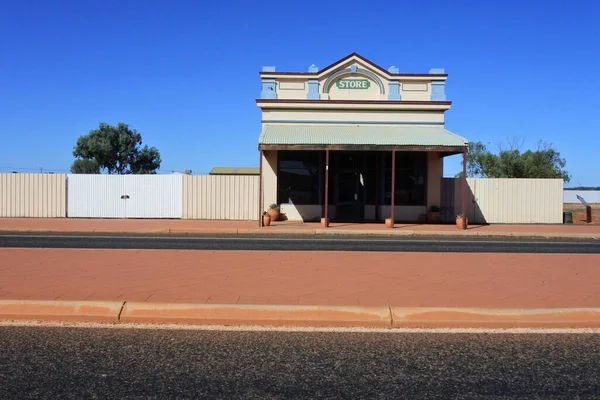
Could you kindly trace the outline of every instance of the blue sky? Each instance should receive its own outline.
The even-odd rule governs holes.
[[[260,110],[254,105],[261,89],[258,73],[263,65],[275,65],[279,71],[307,69],[313,63],[322,68],[355,51],[385,68],[395,64],[403,72],[425,72],[434,67],[444,67],[449,75],[447,94],[454,106],[446,114],[446,127],[472,141],[487,142],[492,149],[514,138],[523,138],[525,148],[533,148],[538,140],[551,142],[567,160],[567,169],[573,177],[571,185],[600,185],[598,157],[600,135],[596,121],[600,84],[599,22],[600,2],[594,1],[486,1],[368,2],[348,1],[311,3],[279,2],[271,4],[247,1],[58,0],[54,1],[3,0],[0,15],[0,118],[1,124],[0,171],[44,171],[67,172],[73,160],[72,149],[78,137],[97,127],[99,122],[130,124],[142,134],[145,143],[161,151],[163,173],[192,169],[194,173],[207,173],[213,166],[258,166],[257,140],[260,132]],[[445,176],[453,176],[460,168],[460,159],[452,156],[445,161]]]

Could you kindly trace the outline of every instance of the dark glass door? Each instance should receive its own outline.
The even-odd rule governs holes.
[[[361,174],[358,172],[341,172],[337,174],[337,182],[336,215],[336,219],[342,221],[358,221],[363,219],[364,209],[362,202],[362,191]]]

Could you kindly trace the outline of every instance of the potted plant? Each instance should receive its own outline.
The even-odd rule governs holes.
[[[465,217],[464,220],[464,224],[463,221],[463,215],[462,213],[458,213],[456,217],[456,225],[458,229],[466,229],[466,228],[468,224],[468,218]]]
[[[432,205],[429,210],[429,211],[427,215],[427,222],[430,223],[439,223],[440,221],[440,210],[439,206],[433,205]]]
[[[268,210],[267,211],[273,222],[278,220],[280,215],[280,207],[276,204],[274,203],[270,205]]]
[[[262,215],[263,219],[263,226],[266,227],[270,226],[271,222],[271,217],[268,212],[264,211]]]

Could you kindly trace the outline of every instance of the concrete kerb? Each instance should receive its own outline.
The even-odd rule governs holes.
[[[252,325],[275,326],[344,327],[416,328],[600,328],[600,308],[515,309],[374,306],[370,307],[350,306],[229,305],[95,301],[6,301],[0,301],[0,320],[48,320],[53,321],[142,323],[208,325]]]
[[[585,239],[600,240],[600,234],[594,233],[552,233],[530,232],[472,231],[455,230],[451,231],[422,231],[399,229],[378,230],[344,229],[329,228],[325,229],[304,229],[275,227],[270,228],[165,228],[147,229],[143,228],[121,229],[102,229],[76,230],[48,228],[20,228],[0,228],[0,232],[59,233],[114,233],[125,234],[129,233],[164,234],[207,234],[240,235],[256,234],[261,235],[310,235],[333,236],[377,236],[388,237],[392,236],[463,237],[487,237],[494,238],[511,237],[528,238]]]
[[[139,229],[129,229],[125,230],[111,229],[95,229],[88,231],[94,233],[103,233],[108,234],[112,233],[127,234],[127,233],[132,234],[166,234],[170,233],[168,228],[146,229],[141,228]],[[72,233],[77,233],[76,231]]]
[[[245,228],[241,228],[237,230],[237,234],[242,235],[250,234],[265,235],[315,235],[317,231],[314,229],[301,229],[287,228],[261,229]]]
[[[593,328],[600,327],[600,308],[567,308],[545,309],[494,309],[472,308],[440,308],[408,307],[391,307],[392,313],[392,326],[398,328],[402,327],[407,328],[413,327],[424,328],[557,328]]]
[[[167,233],[174,234],[234,234],[232,235],[238,234],[238,228],[169,228]]]
[[[0,300],[0,319],[8,320],[13,319],[56,321],[99,322],[118,322],[119,318],[124,302],[122,301],[47,301],[25,300]]]
[[[303,306],[271,305],[223,305],[201,304],[159,304],[136,302],[127,302],[123,310],[120,321],[125,322],[164,323],[180,323],[208,325],[212,324],[223,325],[255,325],[341,327],[355,326],[366,327],[391,327],[391,312],[389,306],[373,307],[341,306]]]

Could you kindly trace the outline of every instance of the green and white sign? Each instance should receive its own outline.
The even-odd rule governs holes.
[[[341,79],[335,82],[338,89],[367,89],[371,86],[369,80],[365,79]]]

